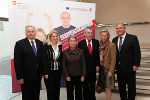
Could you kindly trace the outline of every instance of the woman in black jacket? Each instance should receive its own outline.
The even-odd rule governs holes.
[[[49,32],[48,38],[45,44],[44,45],[44,62],[45,60],[44,67],[44,78],[46,79],[44,79],[47,91],[47,96],[48,100],[59,100],[60,98],[59,99],[60,93],[60,81],[61,77],[62,63],[62,46],[59,41],[59,35],[57,31],[53,30]]]

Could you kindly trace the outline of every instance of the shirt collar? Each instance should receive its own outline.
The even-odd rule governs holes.
[[[86,41],[88,44],[88,39],[86,37]],[[90,44],[92,41],[93,40],[90,40]]]
[[[70,25],[67,27],[65,27],[62,25],[63,28],[69,28],[70,26]]]
[[[124,38],[125,38],[125,37],[127,33],[125,32],[126,33],[122,36],[120,37]]]
[[[31,40],[32,41],[35,43],[35,39],[32,40],[28,39],[31,44]]]

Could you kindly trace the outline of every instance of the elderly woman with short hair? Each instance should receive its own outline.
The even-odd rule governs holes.
[[[65,76],[66,80],[67,94],[67,100],[74,100],[74,87],[75,89],[75,100],[83,100],[82,97],[82,82],[84,81],[86,73],[86,70],[85,59],[84,55],[83,50],[79,49],[77,46],[77,39],[74,35],[70,35],[68,38],[69,46],[69,48],[64,51],[63,54],[62,64],[63,72]]]
[[[108,31],[109,30],[104,29],[106,30],[101,31],[100,34],[100,47],[99,45],[100,63],[102,68],[100,68],[100,70],[104,69],[104,85],[106,93],[106,100],[111,100],[111,89],[113,88],[114,84],[114,74],[116,59],[116,47],[114,43],[110,42],[109,37],[110,39],[110,35]]]

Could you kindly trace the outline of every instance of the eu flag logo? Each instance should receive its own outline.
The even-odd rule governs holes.
[[[66,10],[69,10],[69,7],[66,7]]]

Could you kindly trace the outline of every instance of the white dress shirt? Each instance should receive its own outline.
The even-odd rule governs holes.
[[[58,70],[58,63],[57,59],[59,55],[59,48],[57,43],[57,46],[56,51],[53,46],[52,44],[52,47],[54,51],[53,55],[54,65],[52,69],[50,70]]]
[[[37,49],[35,39],[31,40],[29,39],[28,39],[30,43],[30,44],[32,48],[32,44],[31,42],[32,40],[34,44],[36,49],[37,52]]]
[[[122,39],[122,46],[126,35],[126,32],[122,37],[121,35]],[[119,48],[120,36],[118,36],[118,44],[117,42],[118,49],[119,51]]]
[[[86,38],[87,48],[88,46],[88,40]],[[90,42],[92,48],[92,39]]]

